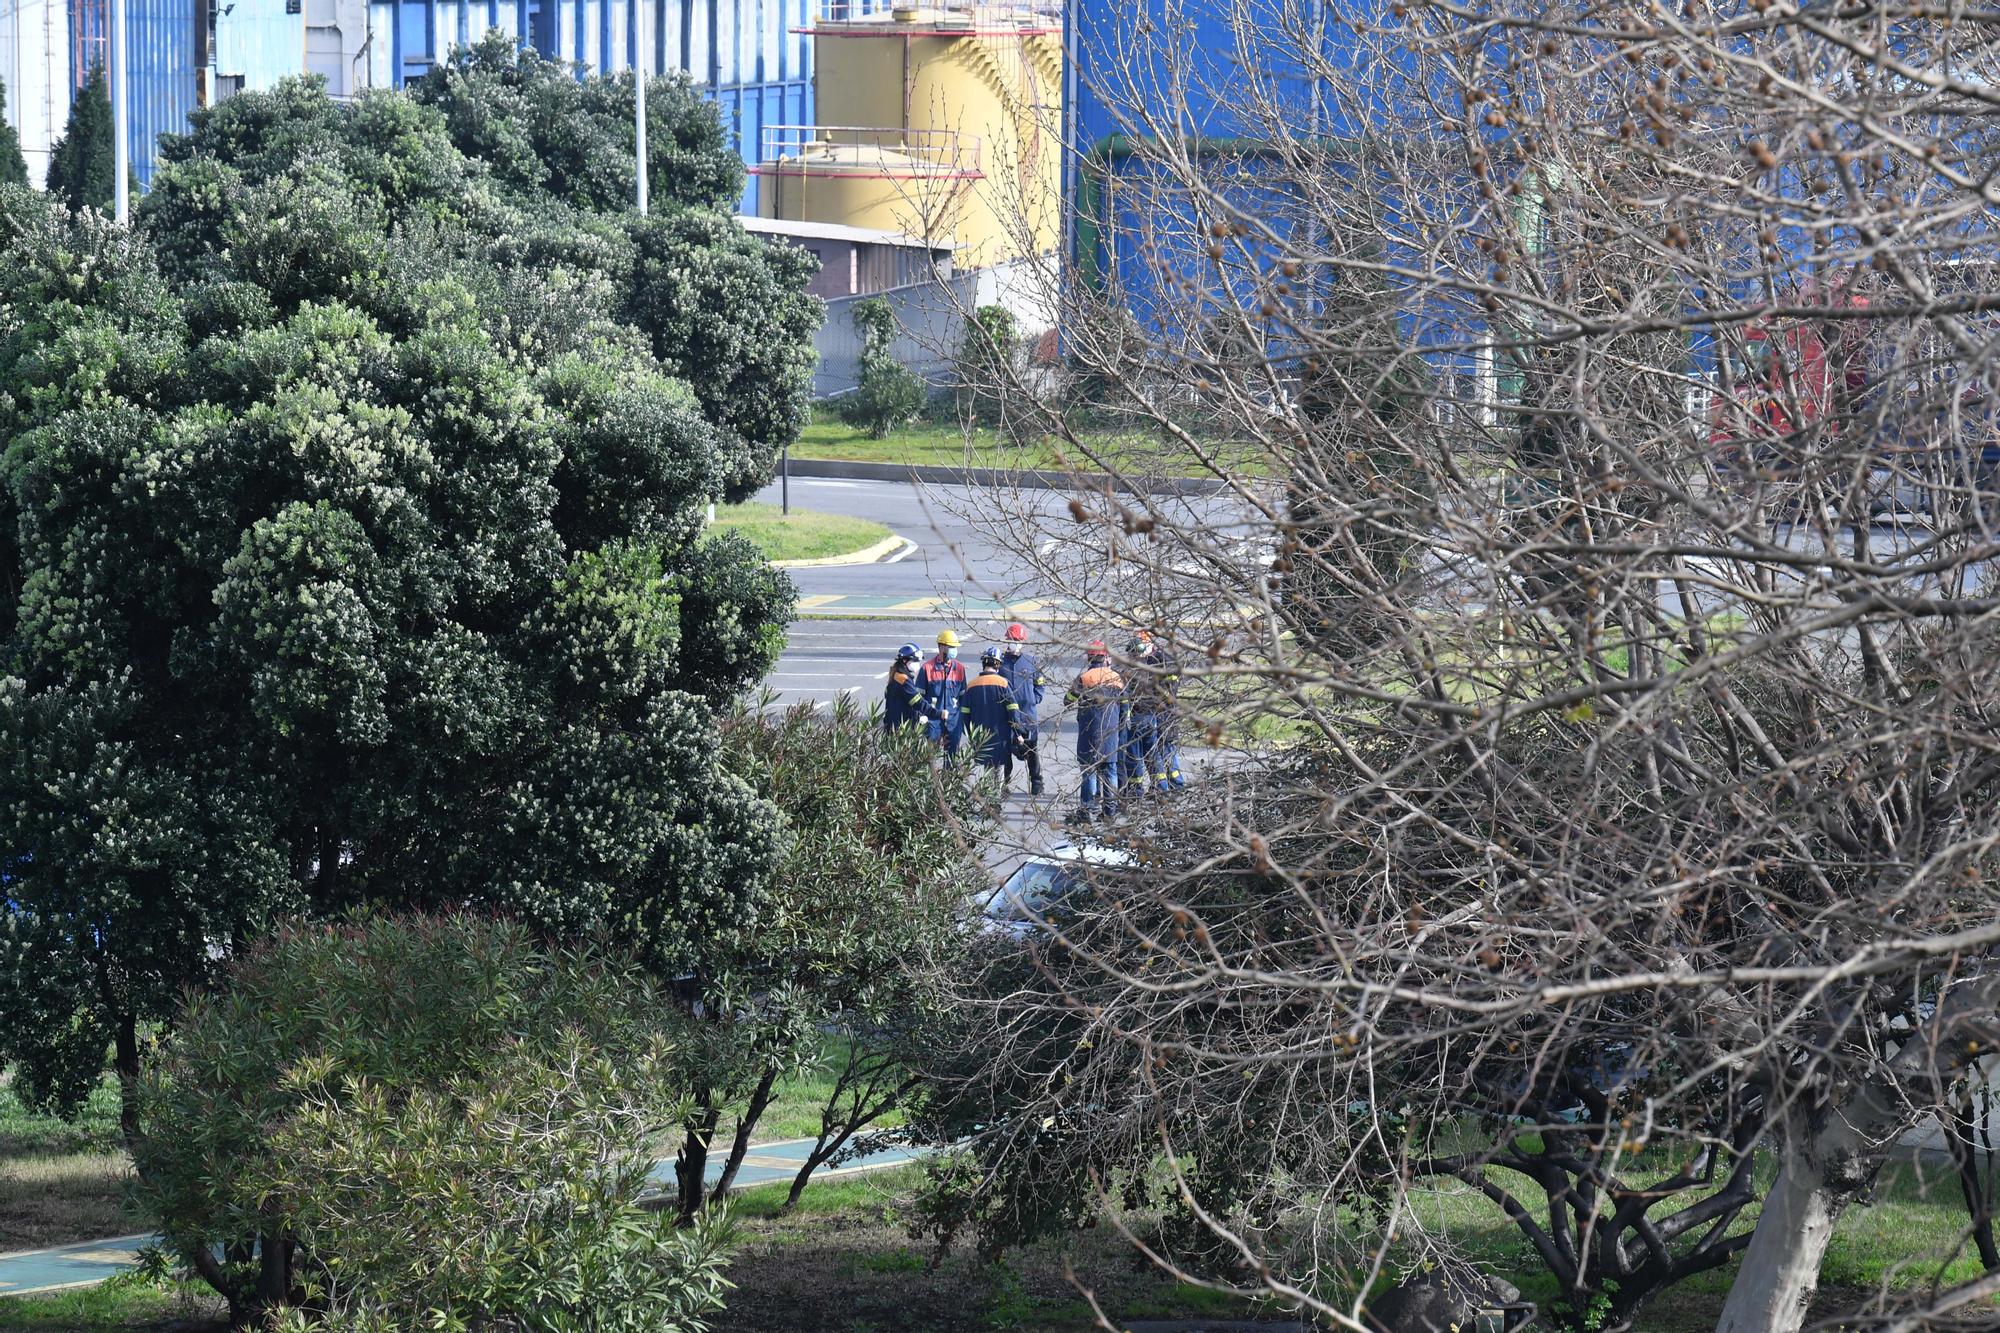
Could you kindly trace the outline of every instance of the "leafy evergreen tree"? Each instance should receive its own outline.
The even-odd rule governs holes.
[[[0,184],[24,185],[28,183],[27,168],[21,147],[18,132],[3,119],[6,102],[6,91],[4,83],[0,83]]]
[[[415,100],[438,109],[458,150],[488,166],[501,194],[535,220],[523,247],[547,259],[560,244],[562,262],[600,271],[619,293],[618,318],[646,333],[660,362],[695,391],[725,450],[727,498],[745,499],[770,479],[778,452],[808,421],[820,303],[805,292],[817,262],[796,247],[768,243],[744,231],[731,217],[743,189],[743,168],[717,113],[683,74],[649,78],[647,104],[650,217],[636,214],[634,86],[630,76],[577,78],[572,70],[494,34],[473,47],[458,50],[411,90]]]
[[[115,178],[113,172],[113,123],[104,70],[98,65],[73,100],[65,132],[53,148],[47,179],[47,190],[75,210],[88,206],[107,211],[112,206]]]
[[[0,189],[7,239],[0,262],[0,676],[0,876],[13,909],[0,926],[0,1049],[30,1100],[74,1106],[114,1044],[121,1074],[136,1073],[138,1033],[278,914],[337,912],[357,903],[501,909],[554,936],[596,932],[670,975],[756,918],[776,851],[777,812],[721,765],[711,710],[775,660],[793,593],[745,542],[702,538],[702,514],[729,476],[725,447],[702,402],[617,317],[602,233],[524,218],[449,141],[440,113],[389,93],[340,108],[304,81],[227,100],[170,140],[134,230],[46,207],[32,191]]]

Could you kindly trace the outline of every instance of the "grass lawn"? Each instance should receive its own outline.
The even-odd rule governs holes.
[[[1053,438],[1026,445],[1008,445],[998,432],[980,428],[967,429],[955,423],[920,422],[877,440],[841,421],[832,412],[821,407],[791,449],[794,458],[957,467],[973,466],[1013,470],[1064,470],[1066,463]],[[1091,449],[1141,475],[1212,476],[1194,457],[1135,435],[1129,438],[1106,434],[1090,437]],[[1082,456],[1070,460],[1079,471],[1096,471],[1099,465]]]
[[[955,424],[919,423],[878,440],[846,424],[831,412],[820,408],[792,448],[794,458],[802,458],[944,466],[974,466],[1008,468],[1040,468],[1054,465],[1054,454],[1044,445],[1016,447],[1006,445],[995,432],[979,429],[968,432]]]
[[[1098,1327],[1081,1293],[1065,1273],[1067,1264],[1115,1318],[1253,1317],[1254,1307],[1165,1277],[1142,1263],[1111,1227],[1084,1231],[1060,1244],[1039,1245],[1011,1253],[1003,1266],[983,1262],[962,1246],[933,1268],[929,1244],[912,1239],[908,1230],[921,1170],[910,1166],[814,1185],[793,1214],[779,1215],[785,1189],[767,1186],[744,1192],[733,1206],[740,1249],[728,1276],[737,1285],[713,1327],[716,1333],[765,1333],[776,1328],[807,1333],[961,1333],[972,1330],[1034,1330],[1038,1333],[1077,1333]]]
[[[784,515],[779,506],[752,502],[718,508],[715,528],[737,531],[755,543],[769,561],[817,559],[846,555],[877,544],[892,535],[886,526],[865,519],[793,508],[789,516]]]
[[[81,1333],[99,1330],[146,1330],[166,1333],[170,1330],[226,1328],[226,1305],[205,1286],[177,1283],[155,1284],[130,1274],[95,1286],[42,1296],[0,1297],[0,1333]]]
[[[73,1125],[25,1110],[9,1085],[0,1084],[0,1253],[135,1232],[145,1225],[124,1204],[131,1172],[119,1137],[117,1086],[108,1079],[95,1091],[78,1123]]]

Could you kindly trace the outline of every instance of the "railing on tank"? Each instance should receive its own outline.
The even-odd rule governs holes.
[[[1061,26],[1062,0],[932,0],[928,3],[916,3],[911,0],[818,0],[814,21],[816,25],[899,23],[929,30],[949,30],[1004,31],[1017,28],[1046,29]]]
[[[825,171],[851,175],[971,179],[983,177],[981,136],[948,130],[798,124],[765,127],[758,164],[750,169],[752,174],[763,175]]]

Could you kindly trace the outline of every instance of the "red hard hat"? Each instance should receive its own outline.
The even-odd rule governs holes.
[[[1093,640],[1086,646],[1086,653],[1093,655],[1108,655],[1109,651],[1107,645],[1101,640]]]
[[[1012,642],[1025,642],[1027,638],[1027,631],[1024,625],[1018,622],[1008,624],[1004,635],[1005,639]]]

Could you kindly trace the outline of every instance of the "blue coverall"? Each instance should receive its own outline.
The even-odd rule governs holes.
[[[1130,718],[1121,769],[1126,786],[1144,789],[1150,781],[1158,791],[1179,790],[1186,785],[1180,769],[1174,734],[1174,688],[1178,665],[1165,653],[1155,650],[1134,662],[1134,679],[1130,687]]]
[[[924,690],[918,678],[918,668],[914,662],[906,666],[900,658],[890,669],[884,693],[884,726],[891,730],[925,720],[927,705]]]
[[[986,768],[1004,767],[1005,775],[1011,779],[1012,765],[1011,747],[1018,707],[1006,678],[997,672],[983,672],[971,681],[964,692],[961,712],[964,728],[977,728],[982,733],[974,759]]]
[[[1106,663],[1093,663],[1079,676],[1066,695],[1066,702],[1077,708],[1077,753],[1082,772],[1081,802],[1086,812],[1101,794],[1105,814],[1116,813],[1116,792],[1123,728],[1127,720],[1127,696],[1122,678]]]
[[[1003,653],[1001,672],[1007,679],[1019,709],[1018,722],[1019,732],[1026,748],[1025,760],[1032,792],[1039,795],[1043,786],[1043,777],[1038,747],[1038,710],[1045,694],[1045,681],[1036,658],[1028,653]]]
[[[942,740],[947,755],[956,755],[962,735],[961,697],[967,684],[966,669],[961,662],[939,654],[926,661],[918,673],[925,698],[933,711],[927,726],[927,735],[934,740]]]

